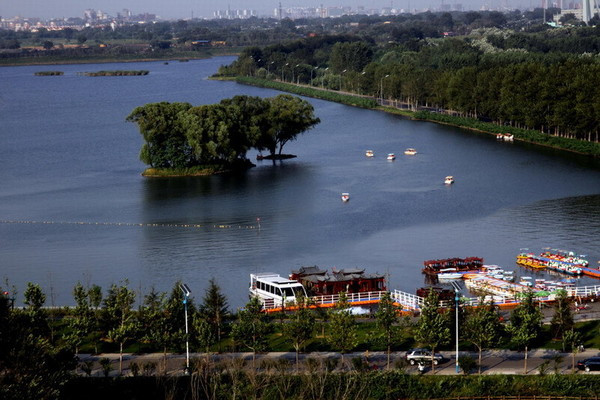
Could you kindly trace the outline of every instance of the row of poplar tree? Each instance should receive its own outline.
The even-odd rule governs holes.
[[[538,35],[512,32],[508,30],[459,38],[432,39],[423,37],[415,39],[416,46],[411,46],[409,42],[378,44],[358,36],[323,36],[263,47],[249,47],[230,65],[221,68],[219,72],[224,75],[253,76],[355,93],[405,103],[414,109],[426,107],[450,110],[462,115],[553,135],[595,142],[600,140],[600,97],[599,88],[600,64],[597,54],[598,30],[594,28],[577,28],[569,31],[561,30],[548,35]]]

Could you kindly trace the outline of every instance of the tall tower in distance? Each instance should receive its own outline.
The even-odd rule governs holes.
[[[593,0],[582,0],[583,22],[588,23],[592,17],[593,4]]]
[[[279,2],[279,6],[278,10],[279,16],[279,20],[282,20],[282,7],[281,2]]]

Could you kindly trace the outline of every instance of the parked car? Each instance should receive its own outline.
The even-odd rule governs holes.
[[[580,361],[578,361],[577,366],[580,370],[584,370],[587,372],[594,370],[600,370],[600,357],[591,357]]]
[[[426,363],[431,361],[431,351],[427,349],[421,348],[416,348],[410,350],[406,352],[405,358],[411,365],[415,365],[419,362],[424,362]],[[433,364],[437,365],[443,360],[443,356],[439,353],[435,353],[433,357]]]

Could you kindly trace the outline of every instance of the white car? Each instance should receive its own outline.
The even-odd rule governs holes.
[[[415,365],[419,362],[431,362],[431,351],[427,349],[419,348],[415,348],[417,349],[412,349],[406,352],[405,358],[411,365]],[[437,365],[443,360],[443,356],[439,353],[435,353],[433,357],[433,364]]]

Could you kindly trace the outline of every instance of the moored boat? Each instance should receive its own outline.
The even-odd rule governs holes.
[[[406,155],[416,155],[417,153],[416,149],[412,148],[409,148],[404,151],[405,156]]]
[[[506,141],[512,142],[514,140],[514,136],[511,134],[507,133],[503,135],[503,140]]]
[[[384,275],[380,274],[367,274],[363,268],[346,268],[338,270],[333,267],[331,271],[323,270],[316,266],[306,266],[294,271],[293,269],[289,279],[299,281],[311,296],[320,296],[336,294],[343,292],[350,294],[357,293],[383,291],[387,290]]]
[[[547,251],[537,255],[530,253],[520,253],[517,257],[517,264],[531,268],[542,269],[546,268],[547,269],[563,273],[576,276],[583,274],[584,270],[587,265],[587,261],[581,257],[577,257],[571,252],[559,252],[561,253]]]
[[[454,179],[453,176],[447,176],[445,179],[444,183],[447,185],[453,184],[454,183]]]
[[[307,292],[300,282],[283,277],[278,274],[266,272],[268,273],[262,273],[250,274],[250,283],[249,292],[251,297],[258,297],[263,303],[273,307],[280,307],[285,306],[288,301],[294,301],[298,293],[307,298]]]
[[[348,202],[350,198],[350,197],[349,193],[345,192],[341,194],[341,200],[344,202]]]
[[[366,150],[365,155],[367,157],[374,157],[374,153],[373,150]]]
[[[463,274],[462,273],[454,272],[446,272],[444,273],[440,273],[436,276],[440,282],[457,280],[463,278]]]
[[[437,275],[441,273],[461,272],[472,271],[481,271],[483,264],[483,259],[478,257],[469,257],[465,258],[453,258],[423,261],[424,267],[422,272],[428,275]]]
[[[393,153],[389,153],[387,156],[387,160],[390,161],[394,161],[395,159],[395,154]]]

